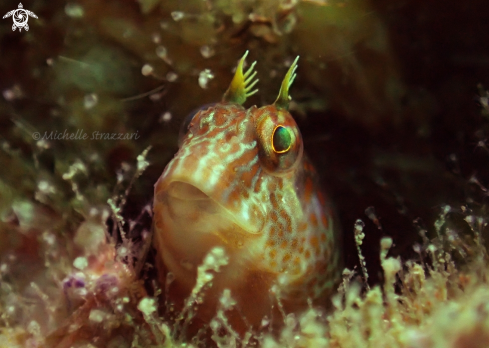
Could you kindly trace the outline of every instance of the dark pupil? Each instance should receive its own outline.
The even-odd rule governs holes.
[[[284,127],[280,126],[275,129],[275,130],[272,141],[273,141],[273,147],[276,152],[283,152],[289,149],[291,145],[291,139],[290,132]]]

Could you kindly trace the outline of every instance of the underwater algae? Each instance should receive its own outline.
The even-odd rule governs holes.
[[[252,1],[168,1],[34,2],[22,4],[40,18],[29,20],[29,32],[11,32],[12,19],[4,19],[0,28],[0,165],[0,347],[172,347],[176,346],[349,347],[487,347],[487,176],[487,93],[482,86],[478,106],[472,102],[479,83],[489,80],[484,58],[484,7],[482,2],[392,2]],[[179,124],[192,109],[217,100],[226,89],[237,60],[248,48],[257,65],[260,93],[250,97],[246,104],[270,105],[288,68],[298,54],[301,61],[289,108],[300,127],[306,148],[340,215],[345,271],[331,309],[314,306],[279,317],[284,327],[273,334],[265,317],[262,332],[240,336],[227,323],[228,313],[236,304],[232,292],[223,292],[216,315],[207,324],[208,330],[187,338],[191,318],[180,319],[178,312],[164,301],[168,284],[158,282],[153,249],[146,263],[141,262],[151,231],[153,184],[177,150]],[[214,277],[226,268],[226,258],[219,249],[212,249],[199,266],[200,282],[190,303],[198,307]],[[7,1],[0,5],[3,14],[18,7],[17,2]],[[35,140],[36,131],[45,138]],[[185,314],[193,314],[193,306]]]

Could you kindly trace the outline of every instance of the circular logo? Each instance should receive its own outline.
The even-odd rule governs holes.
[[[13,14],[13,20],[15,25],[20,28],[25,26],[27,24],[28,20],[28,15],[25,9],[17,9]]]

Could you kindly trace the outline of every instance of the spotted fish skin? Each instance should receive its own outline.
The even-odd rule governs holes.
[[[211,287],[205,292],[204,301],[199,307],[197,317],[206,323],[213,317],[224,289],[229,289],[236,302],[234,313],[229,313],[231,325],[239,332],[244,332],[251,326],[257,328],[264,317],[275,317],[276,322],[283,320],[277,312],[277,300],[289,312],[306,308],[308,299],[321,301],[332,289],[339,275],[339,256],[337,240],[338,225],[330,201],[320,188],[316,172],[304,153],[301,134],[291,114],[277,103],[259,108],[255,106],[246,109],[236,102],[225,100],[199,112],[194,116],[175,156],[165,169],[155,186],[154,211],[154,239],[160,276],[163,282],[167,271],[176,276],[170,298],[180,308],[196,282],[197,269],[206,254],[215,246],[223,247],[230,262],[216,274]]]

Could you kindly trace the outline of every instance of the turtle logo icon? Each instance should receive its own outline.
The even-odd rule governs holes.
[[[12,30],[15,31],[17,27],[18,28],[20,33],[23,27],[27,32],[29,30],[28,21],[28,17],[30,16],[34,18],[38,18],[37,15],[30,11],[23,9],[23,6],[20,2],[17,9],[9,12],[3,16],[4,19],[11,16],[13,17],[13,23]]]

